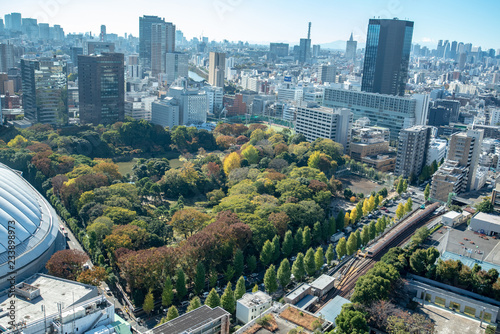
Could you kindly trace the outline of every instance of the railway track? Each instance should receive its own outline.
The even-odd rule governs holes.
[[[409,227],[398,235],[384,247],[379,250],[377,254],[374,254],[373,258],[356,257],[353,261],[346,263],[346,269],[342,269],[342,278],[336,289],[332,289],[326,296],[321,299],[321,305],[312,311],[315,312],[320,309],[328,301],[337,296],[341,296],[347,298],[351,295],[356,283],[358,279],[374,266],[390,248],[397,247],[401,247],[409,241],[416,230],[424,226],[441,215],[442,213],[430,216],[425,219]]]

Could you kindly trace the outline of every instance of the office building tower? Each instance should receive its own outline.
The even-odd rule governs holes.
[[[439,40],[438,43],[436,51],[437,52],[437,56],[438,58],[442,58],[444,54],[444,49],[443,40]]]
[[[280,57],[284,57],[288,56],[289,48],[289,44],[285,43],[270,43],[270,50],[269,52],[272,57],[273,58]]]
[[[222,87],[218,87],[212,86],[207,85],[202,88],[206,93],[207,94],[208,108],[208,112],[211,114],[217,115],[222,111],[223,107],[223,89]]]
[[[11,16],[10,14],[6,14],[4,17],[5,20],[4,24],[5,30],[10,30],[11,28],[12,23],[11,22]]]
[[[312,54],[313,57],[319,57],[320,53],[320,45],[313,45]]]
[[[175,100],[170,103],[174,103],[179,106],[179,120],[178,118],[179,125],[188,125],[205,123],[206,122],[208,106],[208,101],[206,92],[193,88],[176,87],[170,87],[167,95]]]
[[[335,109],[323,107],[319,107],[315,104],[310,106],[301,106],[297,107],[297,116],[295,129],[297,133],[303,134],[310,143],[319,138],[325,138],[330,139],[343,145],[345,155],[349,152],[351,136],[351,132],[353,117],[351,110],[347,108],[341,108]]]
[[[354,62],[356,58],[357,46],[357,41],[354,41],[353,39],[353,35],[351,32],[350,38],[347,42],[346,44],[346,48],[345,57],[347,60],[352,61]]]
[[[400,133],[397,149],[397,154],[395,170],[395,175],[399,176],[400,174],[404,178],[409,178],[411,175],[414,179],[420,175],[424,166],[425,166],[427,159],[427,153],[431,137],[431,127],[425,126],[415,126],[410,128],[402,130]]]
[[[38,24],[39,28],[39,38],[44,41],[46,41],[50,39],[50,28],[48,23],[40,23]]]
[[[5,29],[8,30],[12,31],[21,32],[22,30],[22,18],[20,13],[10,13],[12,14],[7,14],[4,16],[5,20]]]
[[[325,82],[331,83],[335,83],[336,77],[336,66],[334,65],[320,65],[318,69],[318,79],[320,79],[322,83],[327,83]]]
[[[175,27],[172,23],[166,22],[161,23],[155,23],[151,25],[151,66],[152,76],[154,77],[161,73],[165,73],[166,67],[165,63],[166,59],[166,54],[175,52]]]
[[[112,124],[116,122],[124,120],[124,94],[125,90],[124,86],[125,82],[124,73],[124,55],[120,53],[102,53],[104,54],[93,56],[79,55],[78,63],[80,115],[80,120],[82,124]]]
[[[54,25],[50,30],[51,39],[57,41],[62,41],[64,38],[64,32],[63,28],[59,25]]]
[[[14,67],[15,63],[14,49],[14,45],[10,44],[0,43],[0,71],[5,73],[9,70],[7,69]]]
[[[411,45],[413,30],[413,22],[409,21],[376,19],[370,19],[368,29],[363,71],[362,84],[362,91],[374,93],[386,94],[404,96],[408,76],[408,68],[411,49]]]
[[[225,57],[225,53],[214,52],[210,52],[209,57],[209,72],[208,83],[213,86],[220,87],[224,88],[224,83]]]
[[[22,59],[21,64],[23,99],[23,106],[25,113],[25,118],[34,123],[43,123],[59,126],[67,125],[68,119],[68,110],[67,77],[66,62],[60,59],[48,58],[43,58],[36,60],[30,60]]]
[[[354,115],[355,120],[365,117],[369,118],[376,125],[391,129],[391,141],[398,141],[399,132],[403,129],[416,125],[425,125],[427,118],[429,99],[429,95],[419,94],[415,94],[411,97],[403,97],[362,92],[351,90],[346,90],[326,86],[322,105],[326,107],[337,108],[351,108]]]
[[[0,18],[0,33],[3,33],[5,29],[4,22],[4,20]]]
[[[70,56],[74,66],[77,67],[78,67],[78,57],[79,55],[83,55],[83,47],[71,47],[70,50]]]
[[[172,53],[166,53],[166,68],[165,70],[167,82],[168,84],[172,84],[177,78],[182,77],[188,77],[188,65],[189,55],[177,52]]]
[[[140,65],[139,56],[138,54],[133,54],[128,56],[127,65],[127,77],[131,79],[141,79],[142,77],[142,66]]]
[[[299,63],[306,63],[310,61],[311,55],[311,40],[310,36],[311,28],[311,22],[309,22],[308,29],[308,36],[305,40],[305,38],[300,39],[299,51],[298,58]]]
[[[84,44],[84,50],[83,48],[84,55],[99,55],[103,53],[114,53],[115,51],[115,44],[110,42],[92,41],[86,41]]]
[[[437,127],[445,125],[449,125],[450,123],[454,123],[458,122],[460,106],[460,102],[455,100],[437,99],[432,102],[429,109],[428,120],[428,125],[436,126]]]
[[[27,18],[23,18],[22,21],[22,31],[29,39],[33,40],[38,38],[39,34],[39,30],[38,26],[37,19]]]
[[[447,202],[450,195],[466,192],[467,176],[469,172],[469,167],[461,166],[458,161],[446,160],[444,162],[434,174],[432,178],[430,193],[430,199],[433,201]]]
[[[449,58],[454,59],[458,58],[457,57],[458,45],[457,41],[453,41],[451,44],[449,55]]]
[[[445,158],[447,146],[447,141],[443,139],[440,139],[432,138],[429,144],[429,148],[428,149],[426,165],[431,165],[435,160],[438,165],[444,158]]]
[[[165,23],[164,19],[157,16],[149,16],[145,15],[139,18],[139,57],[143,68],[147,69],[151,69],[151,50],[152,24],[158,24]]]
[[[465,175],[466,181],[465,191],[469,191],[474,190],[473,186],[475,179],[476,171],[481,151],[481,147],[484,134],[484,130],[476,130],[470,129],[465,132],[456,133],[451,136],[448,148],[447,160],[458,161],[460,167],[467,167],[468,171],[466,177]]]
[[[100,34],[100,41],[103,42],[106,40],[106,27],[105,25],[101,25]]]
[[[166,99],[158,101],[153,102],[152,104],[151,123],[159,125],[163,127],[168,127],[171,129],[175,126],[179,126],[179,107],[177,103],[171,98],[166,98]]]

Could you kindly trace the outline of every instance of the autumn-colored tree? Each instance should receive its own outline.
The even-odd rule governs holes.
[[[339,241],[336,247],[337,257],[340,259],[345,255],[347,254],[347,246],[345,237],[342,237]]]
[[[344,227],[347,227],[349,225],[350,221],[350,216],[349,212],[347,212],[345,213],[344,222]]]
[[[151,288],[148,293],[145,297],[143,307],[144,312],[145,312],[149,315],[154,308],[154,299],[153,294]]]
[[[278,234],[282,237],[284,236],[288,229],[288,224],[290,220],[289,216],[284,212],[279,212],[275,213],[271,213],[268,218],[271,223],[273,223],[274,226]]]
[[[223,166],[224,172],[228,175],[229,175],[231,171],[241,166],[241,159],[240,155],[236,152],[232,152],[224,159]]]
[[[105,281],[106,280],[108,275],[107,274],[106,270],[102,267],[98,266],[95,266],[91,269],[84,270],[79,276],[78,275],[77,281],[81,283],[88,284],[96,286],[99,286],[101,282]]]
[[[176,212],[169,223],[174,229],[177,233],[182,234],[186,238],[202,228],[204,225],[210,218],[208,215],[198,211],[198,210],[192,208],[188,208]]]
[[[50,275],[51,275],[71,280],[75,280],[80,274],[82,272],[83,266],[89,259],[87,255],[83,251],[75,250],[62,250],[53,254],[52,256],[46,264],[46,267]]]
[[[403,204],[401,203],[399,203],[397,208],[395,212],[397,219],[401,219],[404,216],[405,212],[405,208]]]
[[[122,177],[118,169],[118,165],[115,164],[109,160],[110,161],[104,160],[103,160],[93,167],[93,170],[97,173],[103,173],[103,174],[108,176],[111,180],[120,180]]]
[[[216,138],[216,142],[219,147],[223,149],[227,149],[232,146],[236,144],[236,138],[235,138],[231,136],[223,135],[221,135]]]
[[[249,164],[257,164],[259,161],[259,151],[252,145],[248,145],[241,153],[242,156],[247,160]]]

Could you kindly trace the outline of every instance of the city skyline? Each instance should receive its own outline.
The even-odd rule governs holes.
[[[484,7],[477,3],[471,4],[464,1],[445,0],[441,2],[392,0],[386,3],[373,3],[367,0],[360,0],[353,3],[337,3],[317,0],[315,7],[305,3],[290,3],[279,0],[269,3],[258,0],[250,3],[239,0],[216,0],[208,2],[199,0],[191,0],[181,3],[170,3],[166,6],[156,0],[149,0],[142,2],[140,8],[136,8],[136,2],[124,1],[119,4],[89,0],[84,3],[67,0],[42,0],[35,5],[27,0],[20,0],[15,3],[4,4],[2,16],[12,12],[20,12],[22,16],[36,18],[39,22],[62,25],[66,33],[77,33],[92,32],[96,37],[99,33],[101,24],[106,25],[108,33],[139,35],[139,17],[143,15],[157,15],[174,24],[182,31],[187,38],[205,36],[212,40],[246,41],[256,44],[266,44],[270,42],[286,42],[295,45],[299,43],[299,39],[307,37],[307,23],[312,22],[311,38],[313,44],[327,44],[339,41],[346,41],[352,32],[362,48],[365,41],[369,19],[374,17],[407,19],[415,22],[413,43],[435,48],[439,39],[469,43],[487,49],[500,49],[500,39],[490,32],[495,30],[495,15],[500,9],[500,3],[481,1]],[[75,19],[73,13],[78,13],[83,19]]]

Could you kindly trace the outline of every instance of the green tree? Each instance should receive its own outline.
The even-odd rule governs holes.
[[[364,201],[362,200],[358,202],[356,206],[356,219],[354,220],[358,221],[362,218],[363,214],[363,205]]]
[[[344,228],[344,222],[345,214],[343,210],[340,210],[335,220],[336,222],[336,230],[339,231],[343,230]]]
[[[376,225],[375,221],[372,220],[369,225],[370,239],[371,240],[373,240],[376,236]]]
[[[184,298],[187,293],[186,283],[186,279],[184,271],[180,268],[177,270],[176,277],[176,288],[177,296],[180,302],[183,298]]]
[[[329,237],[337,232],[337,228],[336,221],[334,217],[330,217],[328,221],[329,223]]]
[[[330,266],[333,260],[335,255],[334,253],[333,244],[329,244],[328,248],[325,254],[327,260],[327,264]]]
[[[258,284],[256,283],[252,289],[252,293],[254,293],[258,291],[259,291]]]
[[[303,230],[302,228],[298,228],[296,232],[294,238],[294,249],[296,252],[300,252],[303,248]]]
[[[401,219],[404,215],[405,213],[405,209],[403,204],[401,203],[399,203],[397,208],[395,212],[397,219]]]
[[[410,261],[409,261],[411,269],[415,274],[420,275],[426,269],[427,263],[427,251],[422,249],[417,249],[410,257]]]
[[[165,281],[162,293],[162,306],[167,307],[171,305],[173,300],[173,288],[172,283],[170,277],[167,276],[166,280]]]
[[[296,259],[293,263],[292,268],[292,273],[297,281],[301,282],[303,279],[305,275],[304,256],[302,253],[298,253],[296,257]]]
[[[336,325],[337,327],[335,333],[338,334],[366,334],[370,331],[366,320],[367,316],[363,313],[359,311],[355,310],[353,304],[344,304],[340,313],[335,320]]]
[[[316,272],[316,267],[314,255],[314,250],[311,248],[309,248],[305,255],[304,260],[305,269],[308,275],[311,276]]]
[[[247,258],[247,267],[249,272],[252,273],[254,272],[257,266],[257,260],[255,256],[253,255],[252,255]]]
[[[266,271],[264,278],[264,285],[266,289],[266,291],[270,294],[274,293],[277,289],[278,287],[276,270],[274,265],[270,265],[268,269]]]
[[[355,253],[357,248],[357,240],[356,235],[355,233],[351,233],[347,241],[346,246],[346,251],[349,256]]]
[[[368,225],[364,225],[361,232],[361,240],[363,245],[366,246],[370,240],[370,230]]]
[[[424,198],[426,202],[429,198],[430,192],[430,186],[431,185],[427,184],[424,191]]]
[[[324,252],[322,247],[320,246],[319,246],[316,251],[314,257],[316,271],[320,270],[324,264]]]
[[[144,312],[145,312],[149,315],[154,308],[154,299],[153,294],[151,288],[145,297],[143,307]]]
[[[240,277],[237,282],[234,293],[235,295],[235,299],[238,300],[244,295],[246,291],[245,284],[245,280],[243,276],[240,276]]]
[[[174,306],[172,306],[168,309],[166,319],[165,323],[172,320],[178,317],[179,315],[177,308]]]
[[[340,259],[347,254],[347,245],[345,237],[342,237],[338,242],[336,248],[337,255],[338,259]]]
[[[230,281],[227,285],[225,290],[220,300],[221,306],[228,312],[232,314],[235,312],[236,302],[234,294]]]
[[[400,178],[397,185],[397,189],[396,189],[399,195],[401,195],[401,193],[403,193],[404,186],[403,184],[403,180],[401,179]]]
[[[226,271],[225,270],[224,275],[226,282],[230,282],[234,276],[235,272],[233,267],[230,263],[229,265],[228,263]]]
[[[307,225],[305,228],[304,226],[302,241],[303,239],[303,249],[306,249],[310,247],[312,239],[311,236],[311,231],[309,227]]]
[[[408,198],[408,199],[405,205],[405,211],[406,213],[410,213],[412,210],[413,206],[413,202],[411,198]]]
[[[278,235],[275,235],[272,240],[273,248],[272,262],[277,262],[281,255],[281,252],[280,239]]]
[[[290,256],[293,250],[293,246],[294,242],[293,239],[292,231],[288,230],[285,234],[284,239],[282,245],[282,250],[281,248],[284,257],[286,257],[286,258]]]
[[[194,283],[194,290],[196,295],[200,294],[203,290],[205,285],[205,270],[204,266],[202,262],[198,262],[196,269],[196,271]]]
[[[321,243],[322,239],[322,227],[320,222],[316,222],[313,227],[313,229],[312,238],[315,244],[317,244]]]
[[[217,284],[218,277],[218,273],[216,271],[212,270],[209,275],[209,287],[212,288]]]
[[[220,306],[220,298],[215,288],[212,288],[212,289],[207,297],[205,301],[205,305],[210,306],[208,307],[214,308],[218,306]]]
[[[234,273],[236,277],[241,276],[243,272],[244,268],[244,256],[242,251],[238,248],[235,253],[233,261]]]
[[[359,229],[357,229],[355,233],[357,243],[356,245],[356,249],[360,249],[362,244],[361,234]]]
[[[257,149],[252,145],[248,145],[241,153],[242,156],[247,160],[249,164],[257,164],[259,160],[259,153]]]
[[[481,212],[487,213],[491,213],[494,211],[494,207],[492,203],[490,198],[484,198],[483,201],[475,205],[476,209]]]
[[[291,271],[290,264],[287,258],[283,259],[278,269],[277,273],[277,277],[282,287],[284,288],[290,283],[291,277]]]
[[[272,261],[274,253],[274,246],[272,242],[268,240],[266,240],[262,248],[262,250],[260,254],[260,262],[265,266],[267,266]]]
[[[202,306],[200,298],[197,296],[195,296],[190,302],[189,306],[187,308],[186,312],[189,312],[194,310]]]

